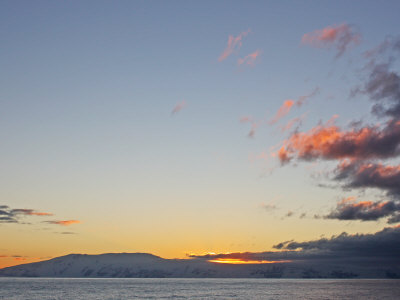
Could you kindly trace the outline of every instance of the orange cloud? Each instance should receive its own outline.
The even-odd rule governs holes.
[[[57,220],[55,221],[46,221],[46,223],[59,225],[64,226],[69,226],[69,225],[81,223],[79,220]]]
[[[220,62],[224,60],[228,57],[236,50],[240,49],[240,48],[242,45],[242,38],[246,36],[249,32],[250,34],[250,30],[248,30],[248,31],[240,33],[237,37],[230,35],[228,39],[228,43],[226,48],[223,52],[218,59]]]
[[[40,212],[31,212],[33,213],[29,213],[29,215],[42,216],[53,216],[53,215],[52,213]]]
[[[227,264],[267,264],[284,263],[293,262],[290,260],[281,260],[277,261],[261,260],[246,260],[231,258],[220,258],[216,259],[208,260],[208,262],[218,263]]]
[[[278,110],[276,114],[273,119],[268,123],[270,124],[274,124],[289,113],[292,107],[295,105],[299,107],[303,105],[309,98],[313,97],[318,94],[320,90],[317,86],[312,92],[306,95],[300,96],[296,101],[291,99],[285,100],[281,107]],[[297,119],[297,122],[295,119],[292,121],[296,121],[297,123],[301,119]],[[290,128],[293,124],[293,123],[288,127]],[[300,117],[303,118],[304,116]]]
[[[260,56],[261,52],[260,50],[256,50],[256,51],[248,55],[243,58],[239,58],[238,61],[238,65],[241,65],[245,63],[246,65],[253,66],[255,65],[256,58]]]
[[[42,216],[53,216],[53,214],[51,213],[42,212],[38,212],[32,209],[15,209],[11,210],[11,213],[17,215],[25,215]]]
[[[322,47],[331,46],[335,45],[337,50],[337,57],[341,56],[352,44],[355,45],[359,44],[362,36],[358,33],[353,31],[353,28],[347,24],[343,24],[339,25],[335,25],[326,27],[322,29],[316,30],[313,32],[304,34],[301,40],[303,44],[308,44],[312,46],[318,47]]]
[[[27,259],[23,257],[14,257],[13,259],[17,261],[24,261]]]
[[[338,127],[334,125],[332,121],[328,121],[325,125],[320,125],[313,128],[307,132],[297,132],[291,135],[283,144],[278,153],[282,163],[286,162],[295,157],[305,160],[311,160],[320,158],[327,159],[356,159],[379,158],[387,158],[396,156],[399,152],[400,136],[400,124],[390,121],[383,128],[378,125],[371,127],[364,127],[360,129],[351,129],[348,131],[343,131]]]

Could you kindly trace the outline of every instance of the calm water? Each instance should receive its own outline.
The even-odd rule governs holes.
[[[400,280],[356,280],[300,279],[58,279],[36,278],[0,278],[0,299],[110,299],[236,299],[358,299],[400,299]]]

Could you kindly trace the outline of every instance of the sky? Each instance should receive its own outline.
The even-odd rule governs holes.
[[[344,231],[350,238],[400,231],[400,135],[400,26],[399,1],[111,1],[1,1],[0,6],[0,140],[0,267],[42,260],[71,253],[144,252],[167,258],[181,258],[217,254],[305,249],[305,243],[325,238],[333,242]]]

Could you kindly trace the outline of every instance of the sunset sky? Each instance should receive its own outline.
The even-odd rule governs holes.
[[[372,235],[390,227],[400,233],[400,6],[400,1],[31,1],[1,1],[0,6],[0,241],[0,267],[42,260],[71,253],[144,252],[167,258],[182,258],[209,253],[246,252],[255,253],[294,248],[284,241],[311,241],[343,233]]]

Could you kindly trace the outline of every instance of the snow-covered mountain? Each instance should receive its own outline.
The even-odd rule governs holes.
[[[344,266],[333,265],[331,266],[309,265],[290,263],[260,264],[248,264],[244,265],[212,263],[201,259],[166,259],[146,253],[111,253],[98,255],[72,254],[40,262],[26,264],[0,269],[0,276],[27,277],[73,277],[134,278],[231,278],[355,278],[365,277],[380,278],[390,277],[386,269],[376,270],[349,269]]]

